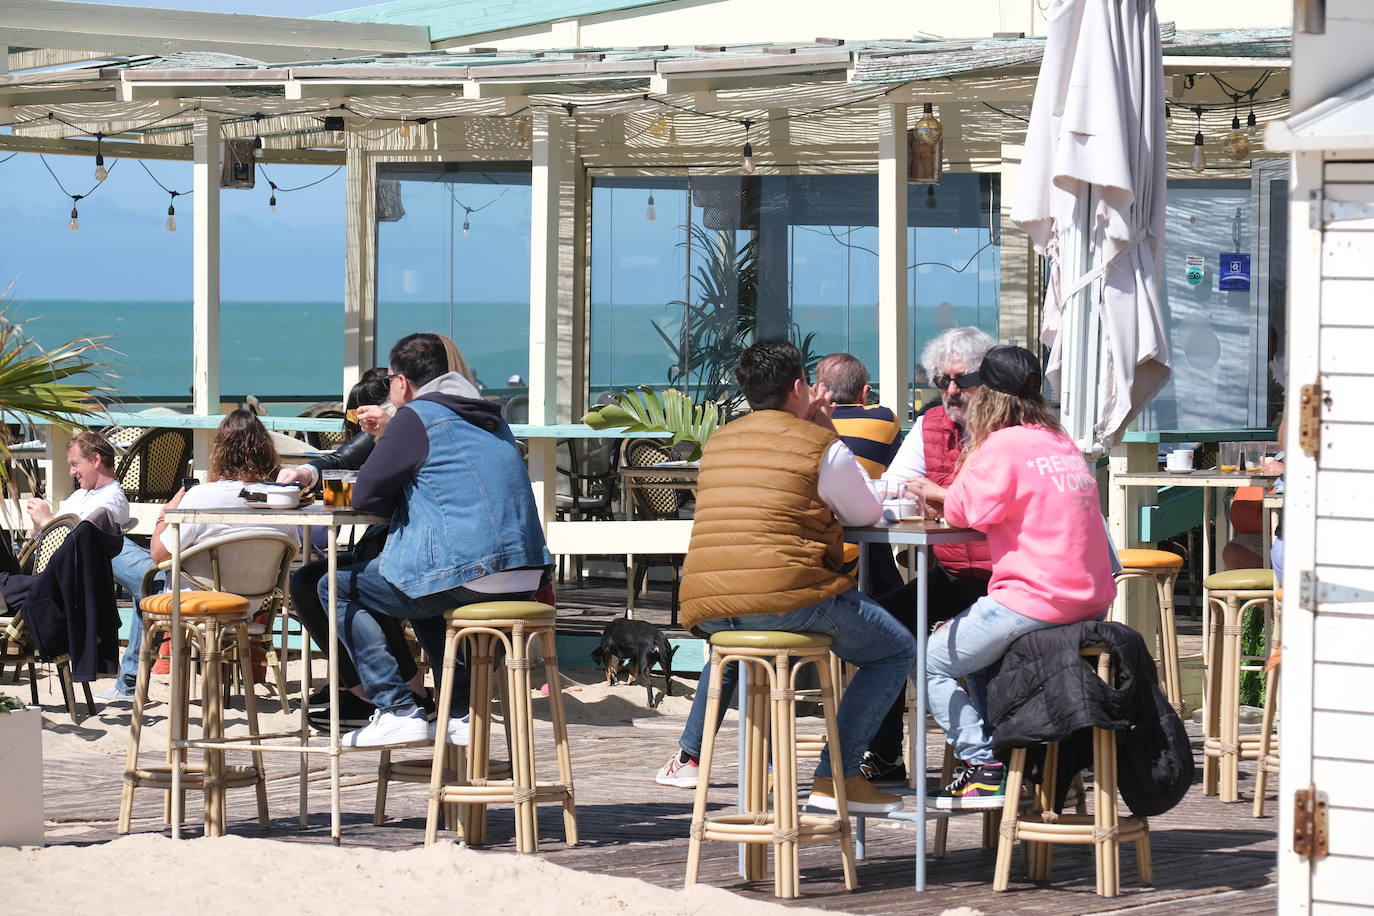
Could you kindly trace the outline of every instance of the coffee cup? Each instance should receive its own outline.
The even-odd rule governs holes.
[[[922,515],[922,506],[917,499],[904,497],[885,500],[883,504],[883,518],[888,521],[907,521],[920,519]]]
[[[1180,472],[1191,471],[1193,468],[1193,449],[1176,449],[1168,454],[1166,461],[1166,469],[1172,472]]]

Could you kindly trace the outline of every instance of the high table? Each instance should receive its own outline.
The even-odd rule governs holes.
[[[346,526],[386,523],[388,519],[344,508],[313,506],[290,509],[248,507],[231,509],[167,509],[166,516],[172,536],[171,582],[173,586],[172,617],[172,658],[179,658],[184,646],[180,623],[181,524],[202,523],[253,526],[282,525],[327,528],[328,613],[329,636],[327,648],[330,706],[330,725],[328,743],[311,745],[306,703],[301,703],[299,732],[251,735],[221,740],[189,739],[185,733],[186,711],[180,707],[179,665],[171,665],[172,722],[177,724],[170,740],[174,751],[171,794],[173,838],[179,838],[182,815],[181,782],[188,748],[194,747],[221,754],[227,749],[286,752],[300,754],[300,827],[307,827],[308,754],[327,754],[330,762],[331,814],[331,838],[337,846],[341,839],[340,790],[340,754],[346,750],[340,746],[338,707],[337,612],[337,552],[339,528]],[[301,633],[302,695],[309,691],[309,636]],[[268,739],[297,738],[296,744],[265,744]],[[377,747],[355,749],[361,751],[376,751]]]
[[[929,565],[929,548],[934,545],[983,541],[986,535],[977,531],[950,527],[941,521],[921,520],[898,522],[883,522],[871,527],[846,527],[843,534],[846,542],[863,544],[874,543],[914,547],[915,559],[914,573],[918,581],[915,634],[918,644],[916,664],[911,676],[911,687],[915,691],[918,720],[911,723],[910,738],[914,746],[914,766],[909,774],[910,787],[905,794],[916,794],[918,806],[914,811],[901,810],[887,815],[857,815],[857,842],[862,849],[866,817],[877,816],[914,821],[916,835],[915,890],[922,891],[926,888],[926,821],[930,816],[925,805],[926,783],[926,659],[928,620],[926,585]],[[860,588],[867,592],[869,572],[865,562],[865,552],[860,550]]]

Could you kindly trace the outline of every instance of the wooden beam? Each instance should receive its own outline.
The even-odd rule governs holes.
[[[908,188],[907,105],[890,104],[882,107],[878,113],[879,215],[879,387],[880,403],[892,410],[898,418],[907,416],[907,383],[910,377],[908,302]]]
[[[7,151],[60,155],[94,156],[96,145],[94,141],[5,135],[0,135],[0,150]],[[101,150],[107,157],[167,161],[193,161],[192,147],[134,143],[113,143],[106,139]],[[260,161],[274,164],[335,166],[345,164],[344,151],[304,149],[275,149],[267,147]]]

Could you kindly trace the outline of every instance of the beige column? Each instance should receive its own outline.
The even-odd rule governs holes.
[[[196,117],[193,128],[193,341],[193,413],[202,415],[218,413],[220,405],[220,204],[221,155],[220,119],[212,114]],[[196,430],[193,437],[195,445],[194,467],[197,476],[204,477],[208,470],[213,430]]]
[[[910,373],[908,311],[907,106],[903,104],[886,104],[879,107],[879,212],[878,216],[879,278],[879,338],[878,377],[881,405],[891,408],[899,419],[907,416]]]

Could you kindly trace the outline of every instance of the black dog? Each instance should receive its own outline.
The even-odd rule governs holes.
[[[670,644],[659,628],[646,621],[618,618],[607,625],[603,631],[600,645],[591,653],[592,661],[605,666],[607,683],[614,686],[622,660],[630,663],[629,682],[644,683],[650,708],[656,707],[649,676],[653,663],[657,661],[665,677],[665,696],[671,693],[672,657],[678,649]]]

